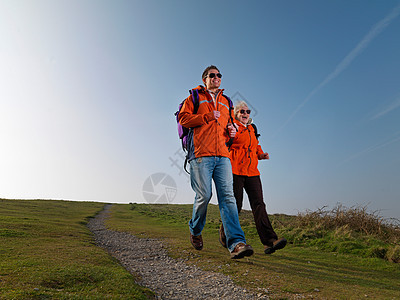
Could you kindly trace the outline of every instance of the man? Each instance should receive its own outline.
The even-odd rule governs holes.
[[[244,234],[240,226],[235,198],[233,192],[233,182],[232,169],[229,157],[229,151],[225,143],[236,134],[236,128],[232,125],[233,115],[228,100],[223,94],[223,90],[219,89],[222,76],[217,67],[212,65],[206,68],[202,76],[205,87],[201,86],[196,87],[199,97],[199,106],[196,114],[194,114],[194,106],[191,95],[186,99],[179,114],[179,121],[182,126],[193,129],[193,134],[190,141],[189,152],[190,173],[191,185],[196,194],[193,209],[192,217],[189,222],[190,240],[196,250],[201,250],[203,246],[202,233],[206,220],[207,207],[212,195],[212,180],[214,180],[222,222],[225,229],[227,247],[231,253],[231,258],[238,259],[254,254],[251,246],[246,244]]]

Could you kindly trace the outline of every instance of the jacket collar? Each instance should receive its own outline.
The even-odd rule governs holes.
[[[239,121],[236,119],[234,121],[238,126],[239,124],[239,127],[247,128],[250,124],[249,122],[247,125],[247,126],[243,124]]]
[[[200,92],[205,93],[207,90],[204,86],[200,85],[195,88],[193,89],[196,89]],[[225,89],[218,89],[218,93],[222,93],[224,90]]]

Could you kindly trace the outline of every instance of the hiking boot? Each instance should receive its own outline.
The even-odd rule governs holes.
[[[288,241],[284,238],[279,238],[281,239],[275,240],[272,244],[272,246],[265,246],[265,250],[264,251],[265,254],[271,254],[275,252],[277,250],[282,249],[286,246],[287,242]]]
[[[190,239],[191,243],[196,250],[201,250],[203,247],[203,242],[202,237],[201,235],[197,236],[195,236],[191,234],[190,235]]]
[[[238,243],[235,247],[233,251],[231,253],[231,259],[240,259],[246,256],[251,256],[254,252],[251,246],[243,243]]]
[[[222,246],[226,248],[227,248],[226,240],[226,236],[224,230],[223,224],[221,224],[219,231],[219,241]]]

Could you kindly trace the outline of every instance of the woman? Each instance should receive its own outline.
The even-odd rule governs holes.
[[[238,130],[230,148],[230,156],[232,165],[234,190],[238,211],[241,212],[243,201],[243,188],[248,196],[255,222],[257,231],[261,241],[264,246],[264,254],[271,254],[280,249],[284,248],[287,242],[285,238],[278,239],[277,235],[273,229],[268,216],[263,198],[262,186],[260,178],[260,173],[258,169],[258,160],[269,159],[269,154],[263,151],[256,136],[255,126],[253,126],[250,116],[251,111],[243,100],[236,104],[234,111],[235,117],[235,123]],[[224,247],[224,238],[225,232],[221,225],[220,232],[220,242]]]

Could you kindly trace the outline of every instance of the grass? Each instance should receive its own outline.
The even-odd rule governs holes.
[[[145,299],[151,298],[153,293],[135,284],[135,278],[105,252],[94,244],[93,236],[86,226],[87,220],[103,209],[104,204],[92,202],[55,201],[45,200],[10,200],[0,199],[0,299]]]
[[[218,206],[209,205],[206,227],[203,232],[204,248],[201,252],[194,250],[189,241],[188,222],[191,216],[192,205],[115,204],[112,208],[112,215],[107,221],[107,226],[112,229],[132,233],[139,237],[150,237],[162,239],[167,246],[171,256],[181,258],[191,265],[196,265],[206,270],[221,272],[229,276],[238,284],[255,293],[266,294],[272,299],[292,299],[305,298],[328,299],[358,299],[362,298],[385,299],[400,299],[400,265],[396,257],[399,246],[399,227],[396,220],[387,221],[374,214],[367,213],[365,208],[345,208],[340,206],[330,211],[323,209],[294,216],[272,215],[271,221],[279,236],[284,236],[290,241],[287,247],[269,256],[265,255],[257,234],[251,212],[243,210],[240,215],[241,223],[247,240],[256,251],[252,257],[236,261],[231,259],[227,250],[218,243],[218,230],[220,223]],[[0,299],[147,299],[153,296],[151,292],[135,284],[135,277],[129,273],[115,260],[94,244],[92,235],[86,226],[87,220],[103,209],[104,203],[39,200],[0,200]]]
[[[220,223],[218,206],[209,205],[206,227],[203,232],[204,248],[201,252],[194,250],[189,242],[188,223],[191,216],[192,205],[165,205],[132,204],[128,205],[113,205],[112,216],[107,222],[107,226],[115,230],[128,231],[140,237],[154,237],[164,240],[169,246],[169,250],[172,256],[184,259],[187,263],[199,266],[206,270],[218,271],[230,276],[238,284],[256,293],[266,294],[273,299],[294,299],[300,297],[324,299],[358,299],[367,297],[377,299],[400,299],[400,264],[388,261],[388,250],[384,256],[371,254],[371,250],[380,247],[387,249],[398,247],[396,224],[392,226],[395,230],[382,240],[380,234],[360,232],[341,223],[338,228],[323,225],[324,217],[320,220],[314,216],[314,221],[306,226],[307,213],[299,216],[275,215],[271,216],[272,223],[279,236],[286,236],[290,243],[286,248],[268,256],[263,253],[263,248],[258,237],[251,212],[243,211],[240,216],[242,227],[245,232],[247,241],[254,247],[256,253],[251,257],[236,261],[230,259],[228,251],[220,246],[218,239],[218,230]],[[342,211],[350,211],[342,207]],[[346,240],[350,235],[351,239]]]

